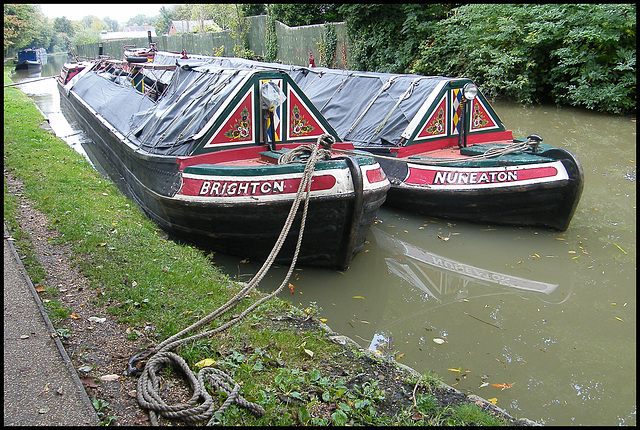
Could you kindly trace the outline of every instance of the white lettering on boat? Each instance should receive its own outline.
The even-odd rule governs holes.
[[[518,171],[501,171],[497,172],[493,171],[483,172],[470,172],[472,173],[453,171],[437,171],[434,176],[433,185],[445,185],[476,184],[489,183],[518,181]]]
[[[203,181],[198,194],[201,196],[237,196],[260,195],[269,195],[283,193],[285,188],[284,180],[277,181],[253,182],[204,181]]]

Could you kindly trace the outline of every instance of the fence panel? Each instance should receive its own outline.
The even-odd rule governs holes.
[[[320,66],[319,44],[325,40],[326,36],[325,24],[321,24],[295,27],[289,27],[276,20],[277,55],[275,61],[280,63],[304,66],[309,65],[309,53],[313,54],[317,66]],[[234,57],[234,47],[237,41],[232,37],[230,29],[216,33],[198,33],[165,35],[154,38],[159,50],[173,52],[180,52],[184,49],[187,53],[205,55],[213,55],[222,49],[222,56]],[[266,15],[250,17],[250,26],[247,35],[248,46],[258,60],[264,58],[266,51]],[[334,68],[348,68],[349,52],[345,23],[333,23],[336,31],[337,45],[333,64]],[[148,38],[136,38],[131,39],[103,42],[103,54],[116,58],[122,58],[124,45],[134,45],[138,47],[148,46]],[[98,43],[74,46],[77,56],[85,58],[95,58],[98,54]]]

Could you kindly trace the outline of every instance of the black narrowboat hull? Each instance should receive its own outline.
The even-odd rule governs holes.
[[[293,202],[291,198],[256,203],[249,201],[216,203],[185,199],[178,195],[185,181],[177,157],[149,155],[141,153],[125,143],[119,133],[102,120],[71,92],[67,95],[60,85],[61,104],[65,112],[76,119],[92,140],[101,165],[107,171],[114,170],[119,178],[113,178],[121,191],[134,200],[146,214],[165,230],[178,238],[186,240],[207,249],[251,259],[264,260],[273,248],[281,232]],[[348,268],[353,257],[364,247],[365,239],[380,207],[384,202],[388,188],[388,186],[370,190],[359,190],[338,196],[311,196],[298,263],[305,265],[336,268],[342,270]],[[291,262],[296,245],[303,208],[301,204],[294,222],[276,262],[285,264]],[[353,178],[362,174],[356,160],[351,162],[350,172]]]
[[[581,196],[584,181],[582,168],[579,162],[570,152],[556,147],[543,153],[544,157],[556,160],[555,164],[548,167],[540,165],[541,169],[555,169],[563,174],[544,181],[529,180],[522,184],[516,182],[481,186],[465,185],[446,187],[452,184],[442,180],[441,185],[408,183],[410,162],[377,158],[389,178],[391,186],[384,204],[423,215],[481,223],[552,228],[563,231],[567,229],[574,214]],[[478,169],[461,167],[455,169],[455,178],[471,178],[473,173],[479,176]],[[502,167],[505,173],[498,173],[506,178],[508,169],[514,169],[519,166]],[[434,165],[429,168],[434,170],[439,168]],[[422,168],[414,165],[416,169]]]

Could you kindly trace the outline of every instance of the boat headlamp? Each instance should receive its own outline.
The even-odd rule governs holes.
[[[477,96],[478,90],[477,86],[473,83],[469,82],[471,83],[464,84],[466,85],[463,87],[463,91],[464,97],[468,100],[472,100]]]

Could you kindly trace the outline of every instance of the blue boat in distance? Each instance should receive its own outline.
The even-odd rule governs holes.
[[[47,51],[43,48],[27,48],[19,51],[17,60],[14,60],[15,64],[15,70],[41,69],[42,65],[47,63]]]

